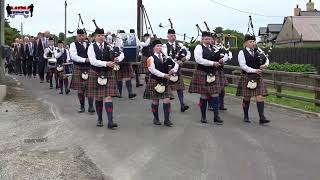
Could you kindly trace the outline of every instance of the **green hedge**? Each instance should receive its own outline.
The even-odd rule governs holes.
[[[269,70],[283,71],[288,72],[316,72],[316,68],[313,66],[309,64],[296,64],[286,63],[282,64],[276,63],[271,63],[268,67]]]

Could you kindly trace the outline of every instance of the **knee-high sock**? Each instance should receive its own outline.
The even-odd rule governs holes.
[[[69,89],[69,85],[68,78],[67,78],[63,80],[65,88],[65,90],[68,90]]]
[[[264,118],[264,102],[257,102],[257,107],[259,114],[260,119]]]
[[[131,80],[128,80],[124,83],[126,83],[127,91],[128,89],[128,94],[132,94],[132,84]]]
[[[158,112],[159,104],[153,104],[152,102],[151,106],[151,110],[153,114],[154,118],[154,119],[159,120],[159,113]]]
[[[122,83],[123,85],[122,81],[117,81],[117,85],[120,95],[122,95]]]
[[[213,101],[213,97],[209,97],[208,102],[208,108],[213,109],[213,104],[211,103],[209,103]]]
[[[109,124],[110,123],[114,122],[113,121],[113,102],[105,102],[105,107],[107,114]]]
[[[249,117],[248,113],[250,105],[250,100],[248,101],[243,99],[243,105],[242,103],[243,107],[244,117],[246,118],[250,118]]]
[[[59,86],[62,93],[63,91],[63,79],[59,79]]]
[[[214,112],[214,116],[216,119],[219,115],[219,97],[211,97],[209,100],[209,104],[213,109]]]
[[[219,102],[219,108],[224,108],[224,104],[225,90],[224,89],[220,92],[219,96],[219,100],[220,104]]]
[[[84,108],[85,106],[85,100],[84,93],[80,92],[82,93],[78,92],[78,97],[80,104],[81,108]]]
[[[165,120],[163,121],[167,122],[170,121],[170,117],[171,107],[171,103],[163,103],[164,118]]]
[[[184,97],[183,90],[177,90],[177,94],[179,99],[180,105],[182,107],[184,107]]]
[[[200,98],[199,103],[199,105],[201,112],[202,119],[206,119],[206,114],[208,101],[209,100]]]
[[[100,121],[102,121],[103,107],[103,102],[101,99],[100,101],[96,100],[95,102],[96,110],[99,122]]]
[[[93,108],[93,104],[94,98],[90,97],[88,97],[88,102],[89,108]]]

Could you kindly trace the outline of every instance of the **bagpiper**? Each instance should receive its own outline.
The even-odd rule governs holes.
[[[162,51],[166,57],[170,57],[173,60],[179,64],[179,69],[177,73],[175,74],[177,81],[169,81],[169,86],[172,91],[176,91],[179,99],[180,105],[180,112],[184,112],[189,109],[189,106],[184,103],[184,93],[185,87],[180,67],[182,67],[183,63],[189,60],[191,56],[191,54],[189,50],[181,43],[177,42],[176,39],[175,30],[173,29],[169,29],[167,33],[168,42],[162,46]]]
[[[103,120],[102,116],[103,112],[103,102],[104,104],[108,119],[108,128],[111,129],[118,127],[117,123],[113,122],[113,104],[112,97],[116,97],[120,95],[117,86],[115,74],[114,69],[115,65],[120,62],[124,59],[124,54],[122,53],[117,57],[113,57],[111,50],[107,43],[105,42],[105,38],[104,29],[97,28],[95,31],[95,43],[91,44],[88,49],[88,57],[90,61],[91,67],[89,72],[88,89],[88,96],[95,98],[96,111],[98,116],[97,124],[98,128],[103,126]]]
[[[85,41],[86,37],[85,31],[82,29],[78,29],[77,32],[77,37],[76,41],[70,44],[70,55],[71,59],[73,62],[73,71],[72,78],[70,86],[70,88],[78,91],[78,97],[80,104],[80,108],[77,112],[81,113],[85,112],[85,96],[87,95],[88,87],[88,74],[90,67],[90,62],[88,58],[88,54],[87,53],[89,44]],[[93,113],[95,112],[93,105],[93,98],[89,96],[88,97],[88,106],[89,104],[88,112]]]
[[[162,44],[160,40],[157,39],[152,42],[152,45],[154,54],[147,59],[147,66],[150,73],[149,79],[144,93],[144,99],[152,100],[151,108],[154,117],[153,122],[156,125],[161,125],[159,118],[158,110],[159,106],[159,100],[163,100],[164,121],[164,125],[170,127],[174,124],[170,121],[171,105],[170,99],[174,97],[173,96],[168,82],[173,76],[173,74],[177,73],[179,66],[176,62],[166,58],[161,51],[162,47]]]
[[[53,89],[53,76],[55,77],[56,89],[58,89],[58,80],[56,70],[57,65],[57,61],[56,57],[57,49],[54,45],[54,39],[51,37],[49,37],[48,46],[49,47],[44,50],[43,58],[47,60],[47,66],[48,72],[47,76],[50,84],[50,89]]]
[[[215,61],[214,56],[214,50],[210,46],[211,36],[212,36],[210,32],[202,31],[202,39],[201,44],[196,46],[194,53],[195,60],[197,64],[197,67],[193,74],[192,80],[190,84],[189,91],[191,93],[196,93],[201,95],[200,99],[199,104],[201,111],[201,123],[207,123],[206,115],[207,107],[208,103],[212,105],[214,110],[214,123],[219,125],[223,123],[223,122],[219,115],[219,94],[222,88],[220,84],[221,79],[217,70],[221,65],[219,62]]]
[[[265,124],[271,121],[267,120],[264,114],[264,101],[263,97],[268,95],[267,89],[263,81],[262,71],[268,67],[269,63],[269,59],[260,48],[256,48],[256,42],[255,36],[246,33],[245,37],[245,41],[243,50],[239,51],[238,58],[239,64],[242,70],[242,74],[238,84],[236,95],[239,96],[243,96],[243,102],[244,122],[249,123],[251,122],[249,118],[248,110],[249,112],[250,101],[251,97],[256,97],[256,102],[259,115],[260,119],[260,124]]]

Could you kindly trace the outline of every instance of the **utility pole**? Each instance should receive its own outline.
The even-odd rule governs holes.
[[[4,30],[5,26],[5,22],[4,18],[5,19],[4,15],[5,9],[5,0],[0,0],[0,83],[4,78],[4,67],[3,48],[5,44]]]
[[[143,20],[142,5],[143,7],[142,2],[142,0],[137,0],[137,34],[140,40],[141,38],[142,40],[143,32]]]
[[[23,23],[21,21],[21,27],[20,25],[21,30],[20,33],[21,31],[21,36],[23,36]]]
[[[65,0],[65,28],[64,26],[65,29],[64,34],[65,34],[64,38],[64,42],[66,43],[67,35],[67,0]]]

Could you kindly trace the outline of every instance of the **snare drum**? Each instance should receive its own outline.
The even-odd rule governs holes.
[[[70,63],[63,63],[64,69],[64,76],[68,76],[66,77],[71,76],[72,76],[73,68],[73,63],[72,62]]]
[[[55,69],[57,66],[57,59],[53,58],[49,58],[51,59],[48,59],[48,61],[47,65],[49,69]]]

